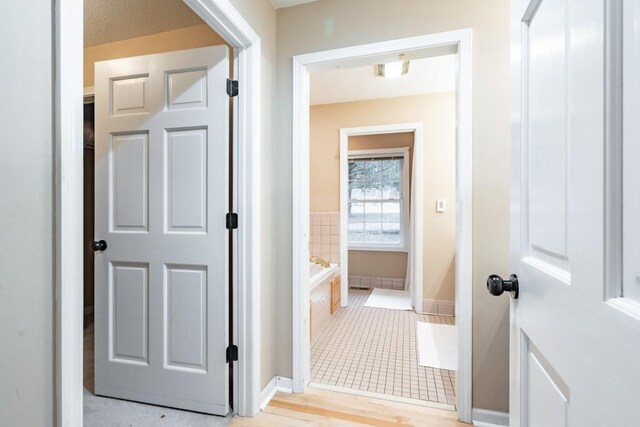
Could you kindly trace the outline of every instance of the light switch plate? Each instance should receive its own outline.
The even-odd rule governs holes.
[[[436,203],[436,212],[440,213],[445,212],[446,208],[446,205],[445,200],[437,200]]]

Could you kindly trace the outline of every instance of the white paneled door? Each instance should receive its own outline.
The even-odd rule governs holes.
[[[227,415],[229,387],[226,353],[228,342],[228,233],[226,219],[229,203],[229,98],[226,92],[226,80],[229,74],[228,47],[212,47],[99,62],[95,71],[96,144],[95,161],[95,228],[96,248],[95,287],[95,394],[221,415]]]
[[[636,24],[640,17],[638,1],[568,0],[513,0],[512,5],[512,136],[513,158],[511,246],[512,272],[517,274],[520,295],[511,302],[510,426],[543,427],[640,426],[640,315],[638,270],[637,243],[640,239],[637,224],[639,192],[638,187],[638,115],[639,31]],[[488,284],[496,295],[515,286],[494,276]]]

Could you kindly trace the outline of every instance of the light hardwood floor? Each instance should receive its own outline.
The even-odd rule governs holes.
[[[456,412],[390,401],[310,388],[303,394],[297,394],[277,393],[266,408],[254,418],[246,418],[236,417],[232,419],[230,426],[360,426],[364,425],[375,426],[416,426],[445,427],[470,426],[458,421]]]

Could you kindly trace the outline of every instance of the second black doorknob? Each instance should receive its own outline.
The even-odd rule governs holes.
[[[508,280],[504,280],[498,275],[493,274],[488,277],[487,282],[487,289],[491,295],[497,296],[502,295],[505,291],[510,293],[513,299],[517,299],[519,295],[519,285],[517,276],[513,273]]]

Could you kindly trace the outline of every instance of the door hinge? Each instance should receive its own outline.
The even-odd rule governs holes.
[[[227,347],[226,352],[226,362],[228,363],[234,361],[238,361],[238,347],[235,345],[231,345]]]
[[[230,230],[239,228],[238,227],[238,214],[236,213],[227,213],[226,216],[226,228]]]
[[[238,81],[234,80],[227,79],[227,83],[226,90],[228,96],[233,97],[237,96],[239,92],[239,85]]]

